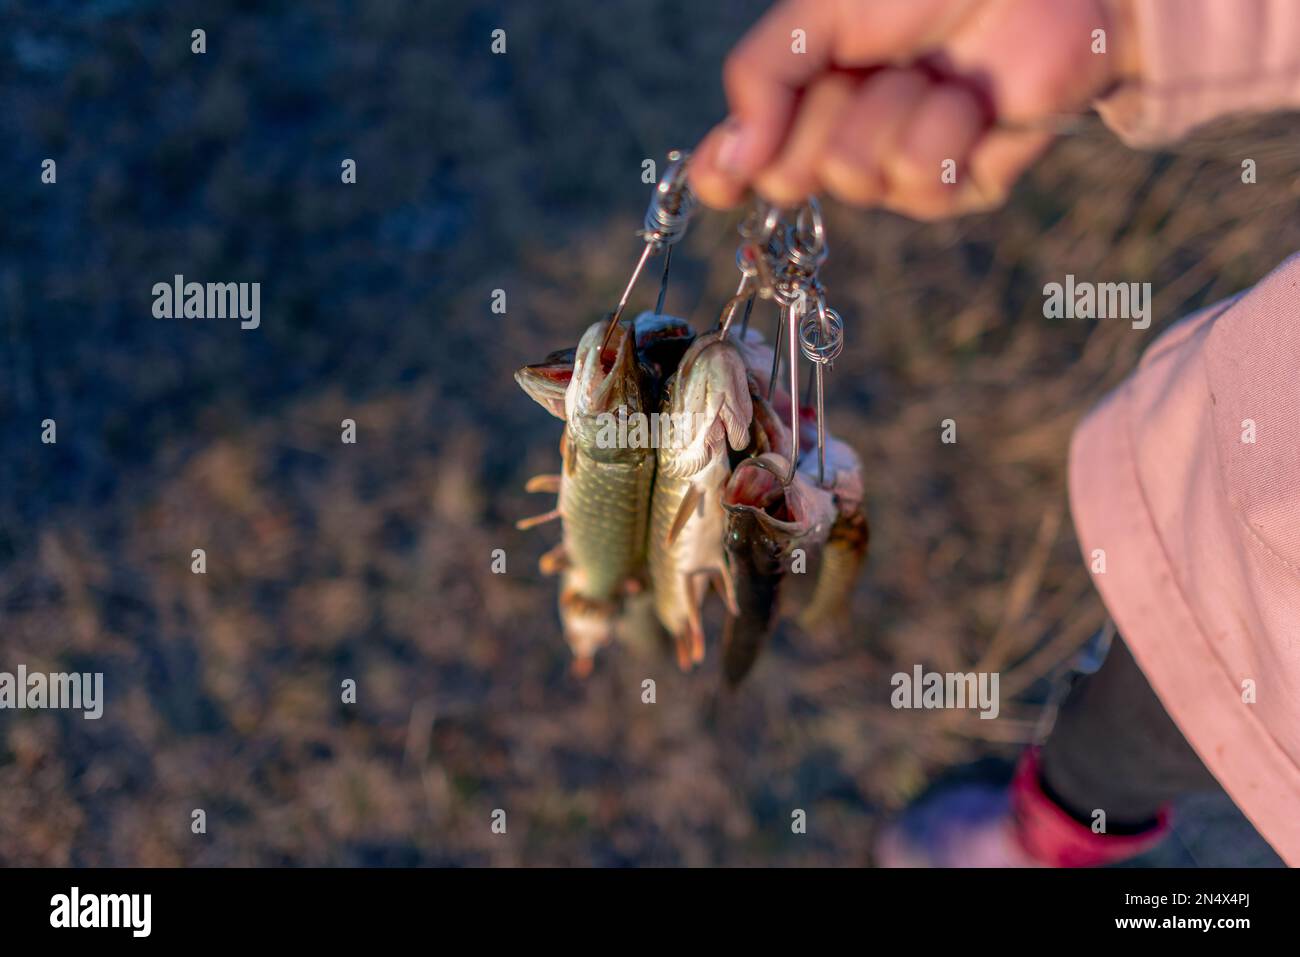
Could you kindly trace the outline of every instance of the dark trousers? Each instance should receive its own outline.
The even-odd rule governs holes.
[[[1105,810],[1108,830],[1114,833],[1137,832],[1152,826],[1161,805],[1186,793],[1220,788],[1171,720],[1121,639],[1115,638],[1100,669],[1078,680],[1064,701],[1041,754],[1042,785],[1051,798],[1081,822],[1090,823],[1095,809]]]

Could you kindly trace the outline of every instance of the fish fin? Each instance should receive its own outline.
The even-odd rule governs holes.
[[[693,483],[688,489],[683,498],[665,539],[667,545],[671,546],[689,521],[697,506],[703,502],[703,487]]]
[[[701,612],[703,594],[707,587],[705,582],[705,588],[701,590],[700,600],[692,601],[687,610],[688,620],[687,634],[689,641],[691,661],[694,665],[703,662],[705,651],[705,640]],[[691,577],[698,578],[700,573],[694,573]]]
[[[739,451],[745,448],[749,443],[750,424],[753,418],[753,405],[749,385],[749,373],[741,359],[733,365],[731,388],[723,394],[718,416],[725,428],[726,434],[732,448]]]
[[[548,576],[557,574],[569,567],[569,560],[565,546],[561,543],[544,553],[539,560],[539,569],[542,574]]]
[[[541,514],[527,518],[519,520],[515,523],[517,530],[527,530],[562,517],[559,508]]]
[[[559,449],[561,457],[561,475],[573,476],[575,469],[576,450],[572,446],[567,426],[561,433],[559,444]]]
[[[676,658],[679,669],[683,672],[689,672],[692,668],[692,664],[689,639],[685,633],[677,635],[674,639],[675,645]]]
[[[716,591],[721,595],[730,616],[739,616],[739,609],[734,587],[732,576],[727,568],[723,567],[709,571],[710,579]]]
[[[559,493],[562,476],[558,474],[541,474],[531,477],[525,484],[525,491],[531,493]]]
[[[703,659],[704,647],[704,638],[701,611],[703,592],[697,592],[698,573],[689,571],[680,573],[683,586],[683,590],[687,597],[686,606],[686,622],[674,636],[676,656],[679,668],[684,672],[688,672]]]

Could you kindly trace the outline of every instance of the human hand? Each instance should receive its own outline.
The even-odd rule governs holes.
[[[793,205],[823,190],[852,205],[884,207],[926,221],[991,208],[1002,203],[1016,179],[1046,148],[1053,135],[1049,126],[1064,113],[1079,112],[1122,78],[1136,73],[1130,0],[782,0],[742,40],[726,60],[723,80],[732,115],[708,134],[694,152],[690,173],[693,190],[708,205],[724,208],[737,204],[751,187],[776,204]]]

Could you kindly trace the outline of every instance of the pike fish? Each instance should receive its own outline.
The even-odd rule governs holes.
[[[670,381],[661,409],[660,443],[657,452],[658,470],[652,495],[648,567],[657,618],[674,639],[678,662],[684,670],[703,659],[705,647],[701,609],[711,583],[734,609],[723,546],[722,490],[730,474],[729,449],[744,450],[749,444],[753,411],[746,367],[734,344],[713,332],[697,337],[682,359],[675,377]]]

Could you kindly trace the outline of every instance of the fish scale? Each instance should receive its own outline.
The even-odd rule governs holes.
[[[560,511],[563,515],[583,518],[565,524],[565,545],[571,564],[582,572],[584,593],[590,597],[616,597],[628,580],[637,574],[644,559],[651,485],[654,475],[654,461],[651,452],[643,449],[633,462],[598,461],[571,443],[568,454],[576,458],[574,468],[566,473],[561,489]]]
[[[671,634],[678,635],[688,620],[690,608],[698,602],[689,591],[683,565],[689,549],[689,539],[683,536],[670,544],[665,541],[689,490],[695,482],[718,490],[703,502],[705,508],[718,511],[717,497],[729,471],[724,458],[713,462],[694,477],[679,478],[660,475],[656,482],[651,505],[649,557],[650,576],[655,590],[655,606],[661,622]],[[708,521],[708,532],[715,531],[721,552],[722,518],[719,510],[716,515],[693,516],[691,522]]]

